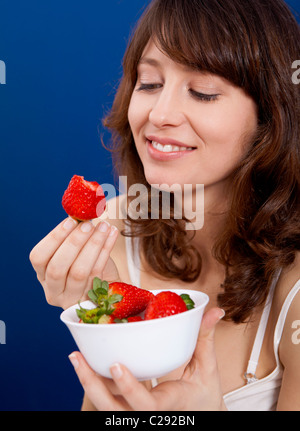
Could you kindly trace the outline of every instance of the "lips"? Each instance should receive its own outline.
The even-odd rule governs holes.
[[[190,148],[192,147],[188,148],[181,146],[169,145],[171,144],[166,145],[162,145],[161,143],[154,141],[152,141],[152,146],[159,151],[168,153],[182,151],[191,151],[194,149]]]
[[[153,146],[156,149],[163,152],[168,152],[187,151],[191,151],[195,148],[186,144],[170,138],[160,138],[155,136],[149,135],[151,136],[147,136],[147,141],[149,141]]]
[[[166,138],[159,138],[152,136],[148,136],[146,141],[147,145],[148,154],[156,160],[163,161],[172,160],[187,156],[192,154],[195,149],[194,147],[190,147],[178,141],[172,139]]]

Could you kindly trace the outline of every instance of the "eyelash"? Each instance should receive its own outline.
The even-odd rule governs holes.
[[[194,91],[195,90],[190,89],[189,91],[193,97],[199,100],[204,101],[208,101],[208,102],[217,100],[219,94],[206,94]]]
[[[189,91],[192,96],[198,100],[210,102],[211,101],[217,100],[219,94],[206,94],[198,92],[194,90],[190,89]],[[143,84],[143,83],[135,90],[138,91],[152,91],[156,89],[161,88],[161,84]]]
[[[149,91],[154,90],[161,87],[161,84],[145,84],[141,83],[139,89],[138,87],[136,91]]]

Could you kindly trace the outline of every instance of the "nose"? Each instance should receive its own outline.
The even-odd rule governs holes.
[[[184,122],[185,118],[182,101],[180,99],[180,95],[171,89],[165,88],[160,92],[159,92],[153,102],[149,115],[149,120],[152,124],[158,128],[174,126],[179,126]]]

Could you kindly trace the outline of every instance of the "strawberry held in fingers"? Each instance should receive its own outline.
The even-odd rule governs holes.
[[[64,193],[62,200],[62,205],[67,214],[71,217],[79,221],[91,220],[101,216],[105,209],[106,205],[105,195],[101,186],[96,182],[85,181],[83,176],[74,175]]]
[[[145,311],[144,320],[150,320],[175,315],[186,311],[193,308],[195,304],[188,294],[177,295],[175,292],[165,291],[159,293],[151,299]]]

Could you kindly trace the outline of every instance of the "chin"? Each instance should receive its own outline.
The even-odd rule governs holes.
[[[146,179],[149,184],[153,187],[160,190],[164,190],[166,189],[165,185],[167,188],[171,188],[173,185],[177,185],[179,184],[182,188],[183,190],[184,184],[185,183],[181,183],[178,178],[171,177],[173,176],[165,175],[156,175],[150,174],[152,175],[146,175]]]

